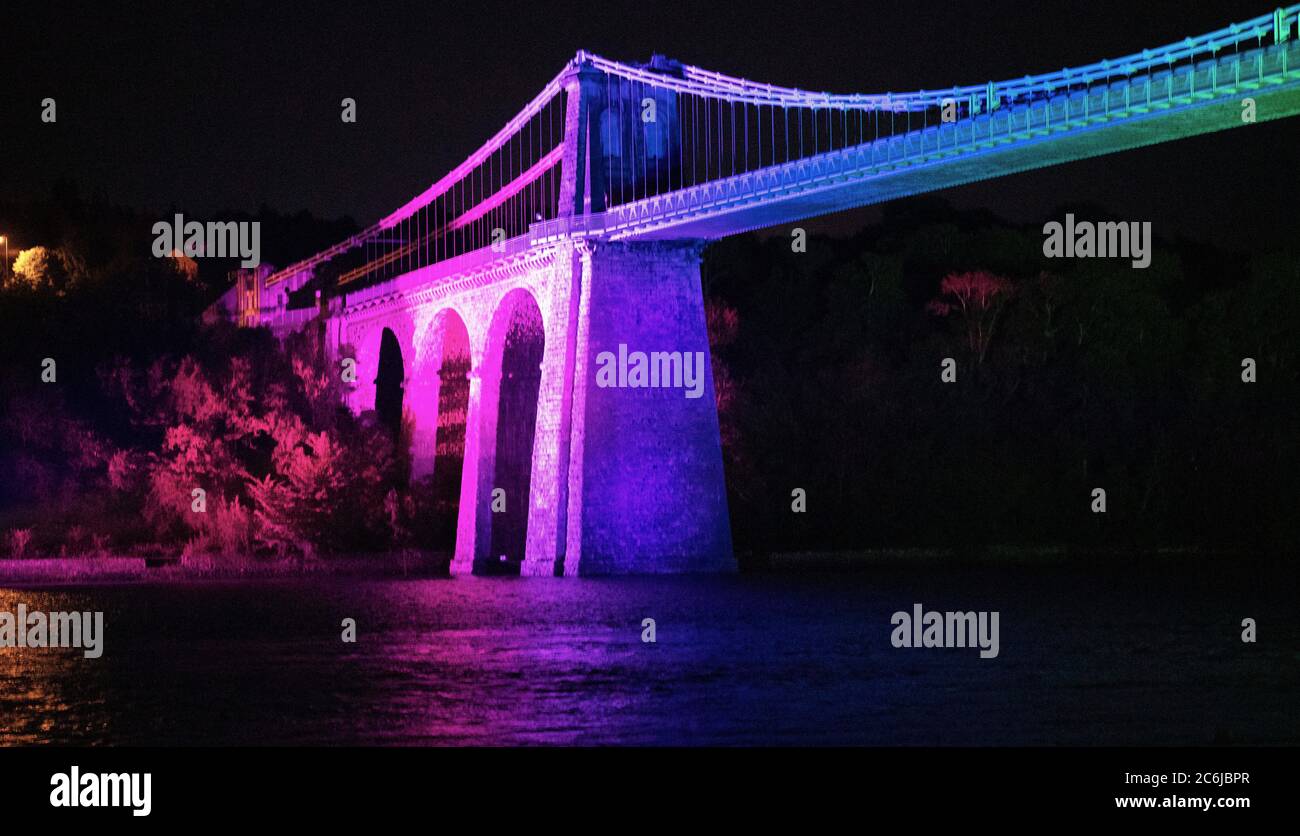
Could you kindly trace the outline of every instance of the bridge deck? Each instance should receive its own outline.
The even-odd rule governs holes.
[[[637,239],[711,239],[1032,169],[1244,125],[1241,102],[1247,95],[1255,100],[1258,122],[1300,114],[1300,39],[1174,70],[1128,79],[941,126],[919,130],[619,206],[604,213],[535,223],[527,234],[427,266],[347,296],[349,308],[373,304],[381,298],[454,283],[474,271],[564,239],[584,238]]]
[[[611,238],[715,238],[970,182],[1244,125],[1241,102],[1246,95],[1255,99],[1258,122],[1300,114],[1300,42],[1295,40],[1175,70],[1129,79],[1024,106],[909,133],[619,206],[604,215],[602,228]]]

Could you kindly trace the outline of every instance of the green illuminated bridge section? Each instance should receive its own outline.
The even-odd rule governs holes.
[[[594,238],[608,240],[711,239],[994,177],[1300,114],[1300,8],[1298,4],[1194,38],[1082,67],[1011,80],[903,94],[835,94],[811,92],[739,79],[656,56],[648,64],[624,64],[582,51],[496,135],[414,199],[353,237],[265,279],[265,287],[298,288],[313,279],[354,292],[418,272],[421,281],[450,280],[467,269],[564,239]]]
[[[599,224],[600,233],[615,238],[713,238],[1013,173],[1300,114],[1300,39],[1278,45],[1244,51],[1173,70],[1162,70],[975,116],[625,204],[605,213]]]

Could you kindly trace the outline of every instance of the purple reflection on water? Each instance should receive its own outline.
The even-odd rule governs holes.
[[[1300,742],[1300,726],[1290,705],[1300,678],[1289,655],[1300,635],[1281,584],[1258,578],[1224,586],[1220,573],[1180,573],[1179,579],[1024,568],[956,571],[933,568],[854,575],[615,579],[487,579],[358,582],[338,579],[163,585],[109,585],[50,591],[0,589],[0,605],[105,611],[105,655],[90,661],[74,650],[0,650],[0,741],[10,745],[37,742],[307,744],[951,744]],[[918,601],[938,609],[988,609],[1002,612],[1002,649],[997,660],[980,660],[976,650],[899,650],[889,644],[891,614]],[[1244,608],[1282,633],[1276,641],[1243,649],[1233,625]],[[357,643],[341,642],[343,618],[357,619]],[[643,644],[641,621],[656,619],[657,643]]]

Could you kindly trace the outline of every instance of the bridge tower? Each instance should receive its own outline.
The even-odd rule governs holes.
[[[545,336],[541,357],[528,503],[526,549],[520,572],[526,576],[730,571],[735,569],[700,270],[703,240],[616,242],[599,237],[562,237],[548,254],[532,253],[536,266],[523,268],[534,280]],[[612,101],[601,75],[580,57],[561,81],[565,92],[565,145],[560,166],[558,221],[573,230],[605,210],[609,173],[631,153],[671,156],[677,146],[656,140],[675,116],[673,102],[658,102],[657,124],[642,121],[634,102]],[[469,331],[485,333],[471,375],[454,574],[495,572],[501,556],[493,553],[493,527],[503,520],[491,507],[497,479],[502,391],[502,348],[492,326],[475,325],[471,314]],[[696,361],[703,380],[692,394],[685,385],[635,388],[597,385],[597,360],[607,352],[617,358],[622,346],[626,352],[665,352]]]
[[[620,242],[587,238],[574,244],[570,290],[574,319],[568,455],[562,555],[555,568],[564,574],[653,573],[730,570],[735,568],[700,270],[703,240]],[[559,216],[580,219],[606,210],[606,194],[622,166],[631,174],[636,160],[676,159],[675,130],[675,102],[662,97],[654,103],[653,121],[647,121],[646,103],[612,95],[601,74],[590,69],[581,56],[564,82],[567,96],[566,152],[562,165]],[[622,345],[629,352],[671,352],[701,359],[703,397],[689,397],[685,387],[633,388],[597,385],[597,358],[618,357]]]

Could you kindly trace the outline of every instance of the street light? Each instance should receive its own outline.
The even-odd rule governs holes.
[[[6,236],[0,235],[0,244],[4,244],[4,261],[3,263],[4,267],[3,272],[0,272],[0,280],[7,278],[8,260],[8,241]]]

